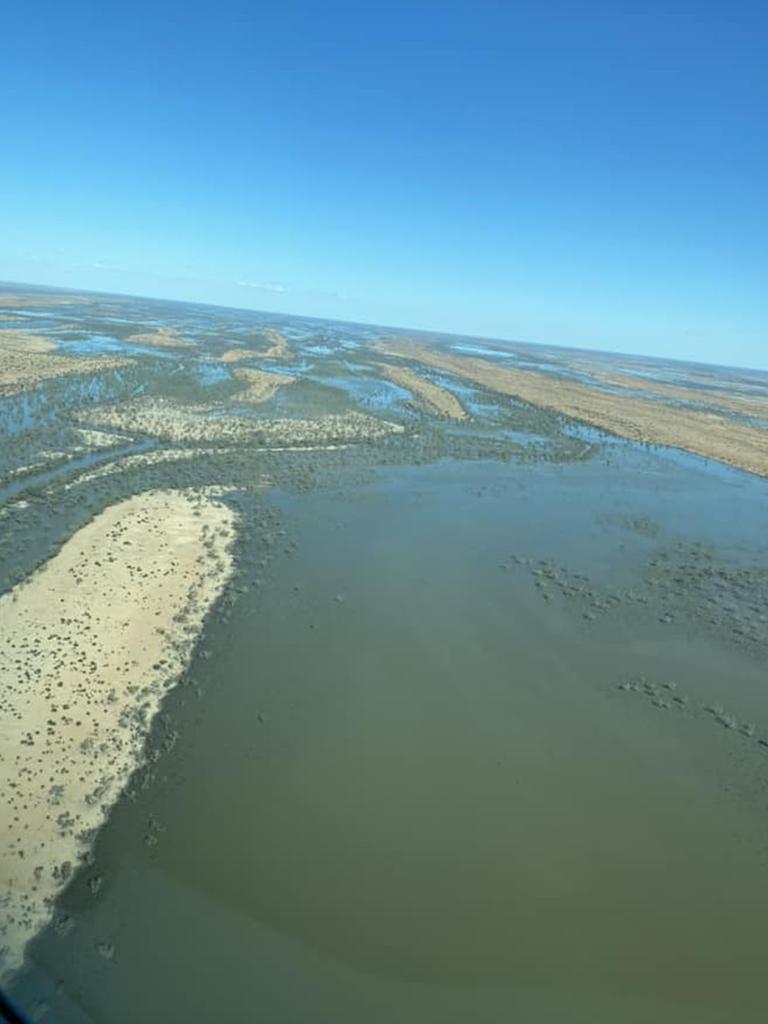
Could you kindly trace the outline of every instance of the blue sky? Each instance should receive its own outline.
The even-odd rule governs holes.
[[[762,2],[514,2],[441,0],[220,2],[30,3],[4,7],[0,96],[0,279],[142,294],[482,335],[768,367],[768,3]]]

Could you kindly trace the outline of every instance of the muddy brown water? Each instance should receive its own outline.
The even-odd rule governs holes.
[[[768,907],[768,717],[764,659],[689,620],[664,624],[653,604],[618,603],[612,613],[587,619],[583,599],[541,594],[531,570],[544,558],[613,591],[641,587],[648,562],[659,548],[680,538],[714,545],[717,558],[767,560],[761,528],[768,485],[691,459],[640,452],[628,446],[601,460],[564,466],[448,462],[381,469],[369,480],[345,481],[299,496],[273,491],[264,520],[242,550],[243,577],[230,614],[212,620],[189,678],[169,699],[152,746],[167,744],[152,781],[121,801],[57,910],[56,923],[37,939],[13,994],[45,1019],[68,1022],[263,1021],[270,1024],[424,1022],[756,1022],[766,1019],[765,936]],[[716,701],[755,729],[750,736],[718,724],[704,708]],[[649,680],[654,692],[617,688],[629,677]]]

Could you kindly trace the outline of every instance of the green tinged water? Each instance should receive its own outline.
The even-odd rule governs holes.
[[[761,658],[688,618],[664,623],[644,570],[652,556],[680,538],[748,541],[740,525],[718,521],[734,498],[758,508],[765,487],[629,451],[616,463],[552,467],[446,462],[427,467],[383,469],[367,481],[343,473],[310,494],[272,493],[241,555],[243,588],[225,621],[213,621],[189,679],[170,699],[153,743],[179,732],[150,786],[118,806],[96,844],[95,861],[67,892],[60,911],[77,923],[64,940],[51,927],[32,950],[40,970],[65,981],[56,1011],[70,1001],[96,1021],[489,1021],[757,1021],[762,1019],[768,825],[764,810],[768,750],[758,742],[768,726]],[[704,707],[715,700],[758,728],[751,737],[719,724]],[[548,588],[553,566],[590,581]],[[619,690],[622,681],[638,677],[651,689]],[[86,885],[95,872],[105,880],[96,899]],[[99,943],[114,945],[114,959],[98,956]]]
[[[235,574],[199,642],[195,658],[151,729],[146,758],[55,907],[52,923],[34,940],[11,992],[33,1018],[72,1024],[207,1022],[285,1024],[648,1024],[763,1024],[765,1001],[764,935],[768,909],[768,699],[768,552],[764,530],[768,483],[691,457],[643,450],[439,374],[432,377],[457,395],[472,417],[459,425],[419,413],[408,393],[376,377],[366,345],[375,329],[283,319],[293,352],[291,363],[250,363],[304,376],[262,407],[237,408],[237,382],[224,379],[216,355],[241,342],[258,347],[259,329],[278,321],[260,314],[104,298],[77,316],[70,306],[35,322],[72,355],[118,350],[139,329],[171,323],[199,348],[137,356],[137,363],[99,380],[53,383],[1,403],[3,504],[0,570],[5,587],[15,584],[104,506],[147,488],[225,486],[242,519]],[[216,416],[293,417],[359,410],[402,424],[403,434],[331,451],[273,451],[245,441],[186,460],[127,469],[120,456],[174,446],[130,429],[114,450],[79,454],[76,426],[92,404],[140,396],[177,400]],[[113,473],[88,483],[78,473],[113,462]]]

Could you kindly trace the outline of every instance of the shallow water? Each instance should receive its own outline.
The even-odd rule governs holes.
[[[768,710],[764,669],[768,648],[767,482],[684,453],[639,447],[440,373],[421,370],[464,402],[470,419],[457,423],[427,416],[409,392],[373,375],[370,328],[178,304],[106,301],[95,309],[62,308],[61,320],[77,321],[83,341],[62,341],[62,352],[128,351],[138,364],[99,378],[49,383],[2,404],[8,471],[59,445],[56,464],[3,482],[0,569],[4,587],[22,577],[101,508],[141,489],[225,485],[242,516],[236,575],[199,642],[197,656],[153,725],[146,758],[55,907],[53,922],[33,941],[12,993],[33,1015],[67,1024],[186,1020],[299,1024],[498,1021],[685,1024],[764,1020],[763,935],[768,905]],[[271,453],[250,441],[174,463],[120,468],[123,455],[175,446],[128,431],[119,450],[77,451],[72,429],[86,404],[139,395],[190,404],[205,417],[290,418],[362,410],[405,426],[404,435],[327,452]],[[276,324],[294,346],[291,360],[252,362],[299,378],[262,405],[240,409],[229,369],[214,356]],[[104,331],[109,322],[127,335],[148,325],[175,326],[200,347],[145,355]],[[555,352],[516,347],[499,355],[561,372]],[[79,481],[83,469],[109,461],[115,472],[93,483]]]
[[[456,464],[386,470],[368,485],[339,481],[338,489],[298,498],[276,492],[269,501],[286,531],[265,582],[238,599],[230,621],[214,623],[205,642],[212,655],[191,673],[204,696],[174,695],[167,709],[182,737],[161,763],[166,778],[116,810],[96,846],[96,861],[63,902],[78,924],[64,941],[52,929],[34,946],[34,962],[63,981],[67,996],[97,1021],[186,1019],[351,1021],[504,1019],[518,1011],[531,1020],[713,1021],[761,1019],[768,827],[763,810],[768,750],[713,725],[698,707],[715,693],[768,730],[761,663],[708,639],[621,614],[609,622],[587,622],[573,607],[534,600],[531,580],[509,557],[560,559],[614,580],[616,563],[635,586],[651,547],[680,535],[743,534],[720,518],[719,481],[692,470],[685,482],[664,463],[645,467],[638,459],[629,494],[608,464],[562,468]],[[664,711],[617,689],[617,680],[637,672],[674,683],[693,706]],[[660,529],[653,539],[601,523],[599,516],[642,508]],[[106,879],[95,901],[83,888],[95,869]],[[113,942],[116,958],[105,963],[95,946]],[[766,487],[757,485],[741,501],[764,501]]]

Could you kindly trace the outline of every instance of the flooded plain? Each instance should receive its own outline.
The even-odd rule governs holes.
[[[764,934],[768,903],[768,552],[766,479],[671,448],[638,445],[449,373],[409,363],[409,372],[381,376],[383,331],[202,307],[94,297],[62,308],[79,348],[68,355],[55,304],[35,309],[35,332],[48,331],[69,359],[96,359],[87,336],[121,339],[170,328],[192,344],[150,355],[128,350],[129,366],[107,367],[91,400],[72,374],[26,393],[25,418],[5,447],[0,552],[5,592],[21,586],[105,510],[136,495],[177,490],[227,509],[236,532],[228,547],[226,577],[205,568],[207,592],[220,594],[200,627],[200,606],[174,649],[175,683],[129,733],[144,753],[120,779],[100,827],[83,836],[69,873],[41,859],[42,873],[59,872],[47,919],[30,934],[5,985],[32,1019],[77,1022],[179,1021],[384,1022],[756,1022],[765,1019]],[[243,366],[286,377],[257,401],[229,370]],[[557,353],[503,349],[506,362],[557,361]],[[495,352],[499,343],[450,338],[445,343]],[[19,424],[19,396],[10,396],[7,419]],[[51,751],[61,752],[56,724],[47,733]],[[430,387],[404,387],[415,373]],[[222,358],[243,345],[252,356]]]

